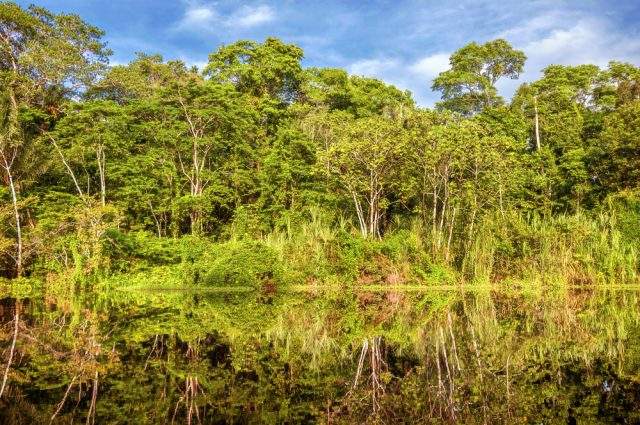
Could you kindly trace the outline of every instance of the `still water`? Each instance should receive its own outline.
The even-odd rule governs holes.
[[[553,424],[640,423],[640,291],[625,289],[559,289],[544,291],[459,290],[441,288],[437,290],[295,290],[272,292],[222,290],[211,292],[159,291],[108,291],[101,293],[5,297],[0,301],[1,387],[0,424],[115,424],[376,423]]]

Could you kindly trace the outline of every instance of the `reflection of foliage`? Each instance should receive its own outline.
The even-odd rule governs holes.
[[[613,420],[630,416],[639,405],[634,395],[640,386],[638,295],[633,292],[563,292],[546,294],[429,292],[289,292],[272,294],[260,292],[117,292],[84,295],[73,301],[50,297],[47,306],[36,299],[25,305],[16,353],[21,360],[12,366],[8,395],[1,403],[13,403],[1,419],[12,417],[14,422],[45,423],[61,405],[56,420],[62,423],[95,413],[95,423],[170,423],[175,416],[175,422],[209,423],[243,421],[267,423],[331,421],[335,423],[391,422],[434,423],[505,423],[566,421],[568,417]],[[12,335],[6,327],[1,336],[6,348]],[[91,401],[94,387],[98,389],[93,410]]]

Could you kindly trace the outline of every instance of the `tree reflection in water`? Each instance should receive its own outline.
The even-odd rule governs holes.
[[[427,290],[410,292],[356,291],[281,292],[270,294],[241,292],[192,293],[132,292],[88,293],[70,298],[51,295],[19,299],[6,296],[0,306],[3,376],[0,422],[9,424],[72,423],[317,423],[554,423],[640,421],[640,312],[637,292],[630,290],[573,290],[544,293],[481,291],[472,292]]]

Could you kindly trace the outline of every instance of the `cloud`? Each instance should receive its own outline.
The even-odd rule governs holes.
[[[408,90],[412,92],[417,103],[423,106],[433,105],[439,98],[439,94],[429,91],[431,80],[441,72],[449,68],[449,53],[436,53],[414,61],[394,57],[362,59],[347,65],[347,70],[352,74],[378,78],[403,90]]]
[[[245,5],[227,14],[222,14],[211,5],[198,3],[188,3],[183,16],[174,27],[175,31],[204,32],[208,33],[219,30],[223,26],[225,30],[232,29],[247,29],[262,25],[275,20],[276,16],[275,12],[270,6],[264,5],[253,6]]]
[[[575,22],[579,20],[580,16],[577,12],[573,12],[556,10],[551,10],[546,12],[534,15],[533,18],[525,19],[516,25],[496,34],[496,38],[503,38],[508,40],[513,43],[526,42],[544,37],[549,32],[562,27],[568,22]]]
[[[534,17],[513,28],[494,34],[491,38],[505,38],[513,44],[515,48],[523,50],[528,57],[524,71],[518,80],[504,79],[498,80],[497,87],[502,96],[509,99],[520,84],[540,78],[544,68],[552,64],[568,65],[593,64],[605,68],[610,60],[615,60],[640,64],[640,39],[635,35],[613,28],[609,22],[603,19],[579,15],[572,13],[566,14],[556,11],[546,14]],[[377,77],[400,88],[412,91],[417,102],[423,106],[432,106],[439,98],[440,94],[429,90],[432,80],[441,72],[449,68],[449,52],[439,52],[415,59],[407,58],[381,58],[363,59],[346,66],[351,73]]]
[[[272,8],[265,5],[255,7],[243,6],[238,10],[228,19],[227,24],[231,26],[252,27],[272,21],[275,19],[275,14]]]
[[[375,59],[366,59],[360,60],[348,65],[348,71],[352,74],[365,76],[382,78],[387,72],[392,71],[398,67],[399,61],[393,58],[377,58]]]
[[[408,67],[409,71],[426,80],[431,80],[441,73],[449,68],[449,61],[450,53],[436,53],[438,54],[433,54],[420,59]]]
[[[189,28],[208,26],[220,20],[220,17],[214,9],[208,6],[200,5],[195,5],[187,8],[184,15],[179,24],[180,27]]]
[[[586,17],[573,21],[566,19],[553,19],[553,25],[547,25],[541,33],[539,27],[535,22],[541,19],[535,18],[529,22],[528,28],[535,28],[535,31],[520,31],[517,38],[514,42],[514,46],[524,51],[528,58],[525,66],[525,70],[519,80],[501,80],[497,85],[499,89],[508,98],[522,82],[536,80],[540,77],[544,68],[552,64],[572,66],[583,64],[593,64],[604,68],[612,60],[636,63],[640,63],[640,40],[635,35],[620,31],[605,20]],[[567,26],[568,21],[574,24]]]
[[[640,57],[640,41],[634,37],[616,31],[601,21],[593,19],[585,19],[577,22],[574,26],[563,29],[555,29],[546,36],[539,40],[533,40],[524,46],[525,52],[529,54],[531,63],[536,64],[543,59],[547,63],[554,63],[568,65],[574,65],[588,63],[604,66],[612,59],[637,61]]]
[[[277,10],[268,0],[252,0],[248,2],[237,2],[233,0],[182,0],[182,15],[172,30],[194,34],[220,42],[254,36],[266,31],[270,34],[298,44],[305,49],[305,66],[336,66],[346,68],[350,73],[377,78],[413,93],[416,100],[421,106],[431,106],[440,98],[440,93],[430,91],[432,80],[449,66],[449,54],[470,41],[482,42],[497,38],[505,38],[516,48],[524,51],[528,58],[524,71],[518,80],[503,79],[498,82],[499,92],[508,100],[520,83],[540,78],[542,69],[551,64],[573,65],[591,63],[604,67],[610,59],[640,64],[640,28],[632,18],[640,9],[615,7],[603,0],[594,0],[590,5],[544,0],[521,3],[514,0],[462,0],[459,6],[425,6],[418,0],[402,0],[402,7],[349,8],[336,1],[310,6],[304,2],[278,2]],[[199,58],[197,45],[191,43],[185,50],[185,56]],[[459,31],[447,32],[454,21]],[[398,27],[410,28],[410,31],[396,31]],[[179,39],[173,34],[170,41]],[[269,25],[277,19],[278,25]]]

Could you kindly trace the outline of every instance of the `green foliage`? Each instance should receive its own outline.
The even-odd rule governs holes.
[[[73,15],[55,14],[37,6],[24,9],[12,2],[1,2],[0,11],[0,276],[11,277],[26,275],[81,284],[136,272],[132,280],[143,285],[145,272],[152,286],[194,284],[209,278],[211,285],[345,284],[438,284],[464,280],[495,281],[529,278],[539,281],[601,282],[637,280],[635,196],[639,186],[639,73],[637,65],[611,62],[606,70],[593,65],[546,66],[540,79],[521,86],[508,106],[495,89],[500,78],[518,78],[527,58],[503,39],[468,44],[452,54],[449,68],[433,81],[433,88],[442,92],[443,100],[434,111],[417,107],[410,94],[382,81],[331,68],[303,68],[301,48],[271,37],[262,42],[243,40],[216,48],[203,72],[180,61],[166,61],[160,56],[141,53],[129,64],[109,67],[102,32]]]
[[[606,193],[611,193],[617,191],[631,190],[640,187],[640,101],[632,101],[622,106],[605,118],[603,128],[593,148],[594,156],[594,168],[599,183]]]
[[[486,108],[498,106],[503,103],[503,99],[497,94],[496,83],[500,78],[505,77],[516,79],[523,70],[526,57],[523,52],[515,49],[506,41],[501,39],[497,39],[481,45],[474,42],[463,47],[452,54],[450,58],[451,69],[440,73],[433,81],[432,90],[441,91],[443,100],[437,105],[441,108],[459,112],[465,115],[472,115]]]
[[[198,265],[198,270],[193,283],[211,286],[239,286],[260,287],[264,286],[274,288],[283,284],[287,283],[283,264],[275,251],[267,245],[260,241],[233,241],[217,245],[215,248],[205,254]]]
[[[476,239],[464,259],[464,268],[468,278],[488,282],[498,281],[511,277],[551,284],[568,284],[575,285],[621,283],[637,283],[640,266],[637,257],[637,242],[626,233],[624,225],[619,227],[615,213],[610,212],[591,216],[583,215],[562,215],[551,218],[544,218],[537,215],[524,216],[511,214],[505,217],[496,216],[489,218],[482,223]]]
[[[240,92],[247,93],[257,97],[269,96],[274,99],[287,103],[295,101],[298,96],[303,73],[300,63],[304,52],[297,46],[284,44],[281,40],[273,38],[267,38],[263,44],[245,40],[221,47],[209,56],[209,61],[204,74],[216,81],[233,83]]]

